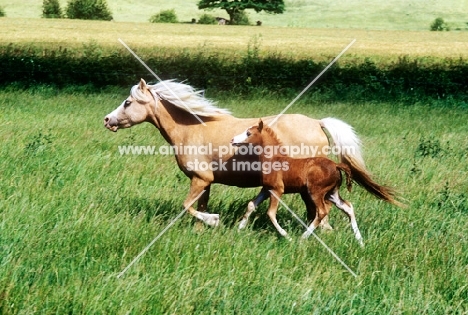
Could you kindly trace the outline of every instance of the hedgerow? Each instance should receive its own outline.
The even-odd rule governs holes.
[[[327,63],[306,59],[298,60],[278,55],[259,56],[250,52],[238,59],[234,59],[214,54],[183,52],[153,54],[144,58],[146,63],[163,79],[185,80],[198,88],[247,92],[253,89],[260,89],[280,93],[296,92],[301,90],[326,67]],[[335,97],[358,97],[368,99],[383,99],[415,97],[430,97],[435,98],[458,97],[467,98],[468,84],[468,63],[463,59],[448,59],[429,61],[416,58],[402,57],[390,64],[380,65],[368,59],[359,62],[333,66],[315,83],[313,91],[329,94]],[[78,53],[62,48],[46,50],[10,45],[0,47],[0,62],[1,66],[0,85],[6,85],[13,83],[29,86],[37,84],[49,84],[58,86],[75,85],[91,85],[99,88],[105,86],[115,86],[128,87],[138,82],[139,78],[153,79],[150,73],[132,56],[126,50],[117,50],[110,52],[103,52],[96,44],[86,46],[85,52]]]

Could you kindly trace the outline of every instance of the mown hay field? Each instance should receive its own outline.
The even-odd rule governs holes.
[[[371,58],[384,62],[389,62],[402,56],[415,57],[425,57],[429,59],[460,58],[468,58],[468,37],[465,32],[396,31],[376,30],[288,28],[280,27],[232,26],[177,24],[161,24],[95,21],[34,19],[0,19],[0,42],[4,45],[11,43],[18,45],[30,45],[47,49],[61,47],[70,49],[83,50],[83,44],[95,43],[111,50],[124,49],[118,40],[119,38],[141,53],[149,54],[164,50],[175,51],[188,50],[192,53],[202,51],[235,57],[245,53],[248,47],[258,47],[261,54],[280,54],[288,57],[312,59],[318,61],[334,57],[355,38],[356,42],[347,52],[340,61]]]

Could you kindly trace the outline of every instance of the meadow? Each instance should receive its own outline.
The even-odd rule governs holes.
[[[114,134],[103,128],[102,118],[128,96],[128,90],[114,89],[93,93],[73,88],[60,90],[44,86],[26,90],[7,88],[0,92],[1,113],[0,186],[0,314],[144,314],[456,314],[468,314],[466,277],[468,265],[467,217],[468,213],[467,174],[468,133],[466,104],[445,100],[411,104],[363,102],[323,102],[312,92],[294,105],[291,111],[319,118],[333,116],[352,124],[363,141],[365,161],[380,183],[395,186],[409,207],[402,209],[378,201],[358,187],[344,195],[354,203],[365,246],[362,250],[355,240],[344,215],[335,208],[330,215],[334,232],[316,232],[358,276],[353,278],[313,237],[303,242],[299,239],[303,229],[283,207],[277,219],[293,236],[292,243],[280,238],[265,214],[265,204],[259,208],[247,230],[239,232],[236,225],[248,202],[259,190],[213,185],[208,210],[221,216],[221,227],[198,229],[194,220],[186,214],[154,244],[120,279],[116,276],[181,212],[189,181],[177,168],[173,157],[158,155],[119,155],[118,145],[161,145],[165,142],[153,126],[144,124]],[[207,94],[238,117],[258,117],[279,112],[292,100],[268,94],[243,96]],[[304,208],[298,196],[285,196],[284,201],[304,219]]]

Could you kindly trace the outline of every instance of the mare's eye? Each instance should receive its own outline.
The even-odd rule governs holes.
[[[246,134],[248,138],[251,134],[251,133],[248,129],[246,133]]]
[[[131,105],[131,101],[127,100],[124,102],[124,106],[125,108]]]

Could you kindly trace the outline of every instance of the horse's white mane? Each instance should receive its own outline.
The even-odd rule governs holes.
[[[147,85],[148,89],[155,95],[160,98],[168,101],[173,105],[187,112],[204,117],[211,117],[226,114],[230,114],[230,111],[226,109],[222,109],[216,106],[214,102],[206,98],[202,95],[203,91],[196,91],[192,86],[182,83],[176,82],[172,80],[165,80],[153,85]],[[131,90],[131,95],[138,100],[149,101],[144,93],[135,85]]]

